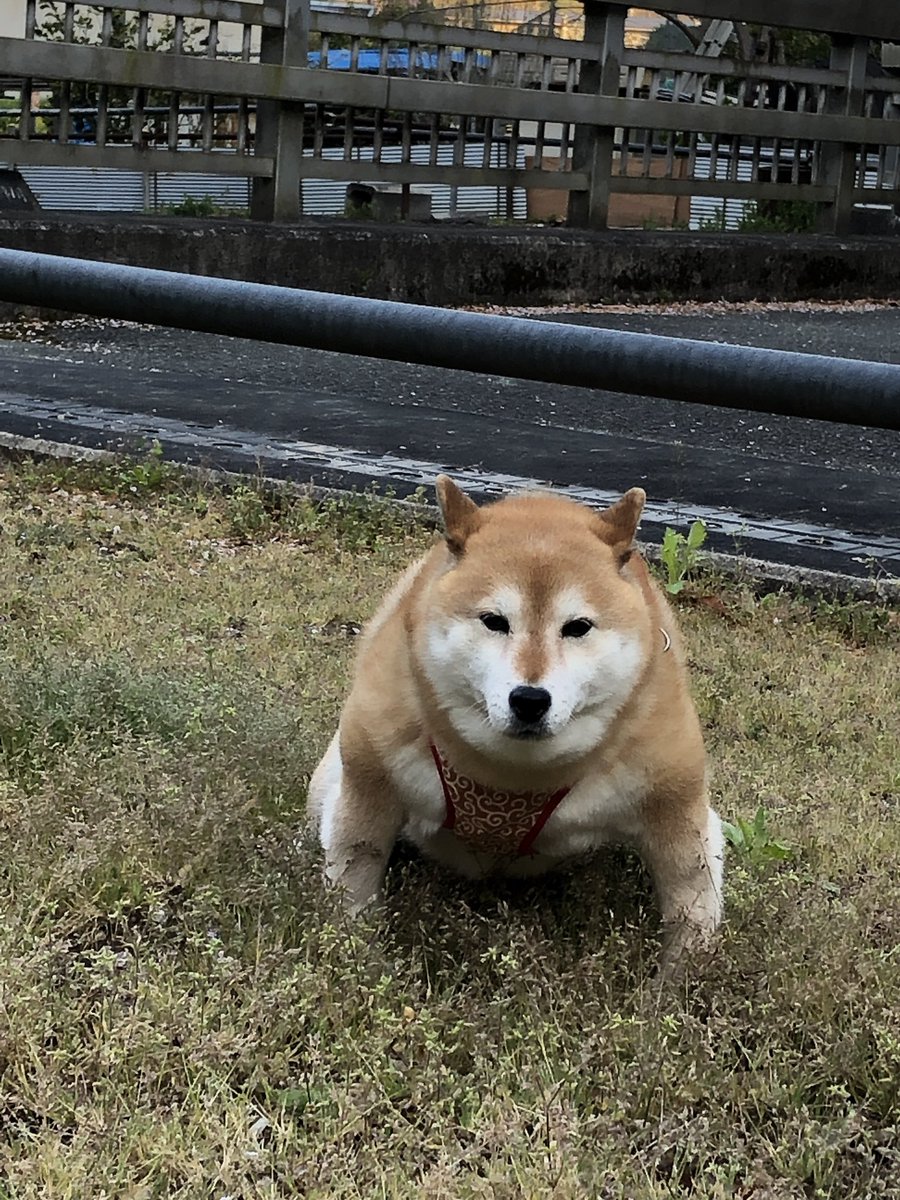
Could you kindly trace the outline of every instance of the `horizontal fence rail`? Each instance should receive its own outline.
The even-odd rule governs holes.
[[[171,88],[291,102],[339,105],[350,100],[357,108],[421,112],[443,112],[458,104],[463,89],[452,81],[358,74],[347,77],[341,72],[206,59],[173,58],[153,52],[21,42],[0,37],[0,53],[17,52],[21,68],[33,75],[49,75],[70,82],[88,78],[111,87],[127,76],[149,91]],[[900,145],[900,120],[826,113],[803,113],[698,104],[674,104],[667,100],[552,92],[541,94],[526,88],[499,88],[474,83],[464,89],[468,114],[474,117],[601,125],[719,134],[857,142]]]
[[[0,300],[112,318],[389,360],[725,407],[900,430],[900,366],[469,313],[16,251],[0,249]]]

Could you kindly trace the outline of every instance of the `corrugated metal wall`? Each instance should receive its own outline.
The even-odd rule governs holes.
[[[188,197],[209,198],[220,208],[249,209],[251,181],[240,177],[194,173],[147,173],[88,168],[24,167],[19,169],[44,209],[135,212],[154,211],[181,203]],[[430,191],[432,214],[438,218],[452,214],[452,192],[456,192],[456,213],[507,218],[506,188],[482,187],[452,187],[437,184],[416,186],[416,192]],[[729,229],[737,229],[747,201],[696,196],[691,198],[690,229],[712,224]],[[304,215],[337,215],[344,211],[346,183],[310,178],[302,182],[302,211]],[[527,214],[525,189],[515,188],[513,195],[513,218],[524,220]],[[465,165],[481,166],[483,147],[474,142],[466,146]],[[696,178],[709,178],[710,160],[698,154],[695,167]],[[454,146],[439,146],[438,161],[441,165],[453,165]],[[496,144],[492,149],[491,165],[504,167],[506,147]],[[400,162],[401,147],[383,147],[382,156],[385,162]],[[428,162],[428,146],[412,146],[413,162]],[[751,163],[740,162],[737,174],[740,181],[751,180]],[[872,203],[879,203],[873,170],[866,173],[866,186],[873,187]],[[342,148],[326,149],[322,157],[340,160],[343,154]],[[728,162],[719,159],[715,177],[727,178]],[[524,167],[524,152],[520,147],[517,166]],[[371,151],[360,156],[362,161],[372,161]]]
[[[187,198],[202,199],[208,196],[219,208],[249,209],[251,181],[241,177],[195,173],[146,173],[105,169],[22,166],[20,170],[43,208],[74,211],[156,211],[181,203]],[[491,187],[452,187],[439,185],[416,185],[416,192],[430,191],[432,215],[445,218],[452,213],[454,191],[456,213],[507,218],[507,189]],[[302,211],[304,215],[336,215],[344,212],[347,183],[312,178],[302,180]],[[484,146],[472,142],[465,149],[465,166],[481,167]],[[517,187],[513,192],[513,218],[526,218],[526,190]],[[438,164],[453,165],[455,147],[450,144],[438,148]],[[506,146],[494,145],[491,154],[491,166],[506,166]],[[428,163],[429,146],[412,146],[412,162]],[[400,163],[401,147],[383,147],[382,161]],[[342,160],[343,150],[339,147],[323,151],[326,159]],[[360,161],[372,162],[372,150],[360,154]],[[524,166],[524,154],[520,148],[518,166]]]
[[[449,217],[452,211],[454,191],[456,213],[507,218],[507,189],[492,187],[459,187],[454,189],[446,184],[414,185],[417,193],[430,192],[433,217]],[[335,215],[344,212],[347,183],[305,177],[301,185],[303,215]],[[483,144],[471,142],[465,148],[465,166],[480,167],[483,161]],[[513,189],[513,218],[524,220],[527,214],[525,189]],[[452,143],[438,147],[437,163],[442,166],[453,166],[455,149]],[[500,144],[492,146],[491,167],[507,166],[507,148]],[[411,146],[412,163],[428,164],[429,146]],[[400,163],[401,147],[388,147],[382,149],[381,162]],[[344,152],[339,147],[322,151],[324,159],[342,160]],[[358,157],[358,161],[373,162],[373,152],[365,149]],[[517,166],[524,167],[524,153],[520,148]]]
[[[132,212],[153,211],[177,204],[189,197],[200,199],[208,196],[217,205],[224,208],[247,209],[250,202],[250,181],[246,178],[195,173],[144,173],[132,171],[73,167],[69,168],[23,166],[19,169],[43,208],[74,211],[123,211]]]
[[[208,195],[216,205],[226,208],[248,209],[250,204],[251,181],[247,178],[230,176],[219,176],[197,173],[155,173],[150,177],[150,207],[157,209],[181,203],[188,196],[199,199]]]
[[[733,230],[737,229],[748,202],[743,200],[723,199],[694,195],[691,199],[689,226],[692,230],[710,227]],[[703,179],[710,179],[710,158],[698,152],[694,168],[694,178]],[[737,179],[742,182],[752,180],[752,162],[738,162]],[[730,166],[729,160],[720,158],[717,162],[715,175],[717,179],[727,179]]]
[[[19,169],[43,208],[67,210],[142,211],[148,206],[145,175],[138,172],[76,167],[66,168],[24,166]]]

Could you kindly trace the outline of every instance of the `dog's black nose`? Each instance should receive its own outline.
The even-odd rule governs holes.
[[[527,686],[518,686],[511,691],[509,697],[509,704],[515,716],[524,723],[535,724],[544,716],[551,706],[552,700],[550,693],[546,689]]]

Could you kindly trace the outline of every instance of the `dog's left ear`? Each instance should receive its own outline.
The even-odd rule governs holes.
[[[452,553],[458,556],[462,554],[467,540],[478,527],[481,521],[481,514],[477,505],[446,475],[439,475],[436,481],[436,494],[443,522],[445,537],[448,546]]]
[[[632,552],[634,539],[646,499],[646,492],[641,488],[635,487],[627,491],[620,500],[599,514],[601,524],[600,537],[611,546],[618,558],[620,565],[625,565]]]

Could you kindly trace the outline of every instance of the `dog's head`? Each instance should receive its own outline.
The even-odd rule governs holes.
[[[436,483],[448,550],[445,568],[423,598],[418,644],[420,662],[438,704],[459,736],[475,749],[500,759],[543,766],[577,758],[597,745],[638,684],[646,664],[655,630],[638,571],[628,562],[646,494],[633,487],[611,508],[599,513],[561,497],[539,494],[512,497],[481,509],[444,475]]]

